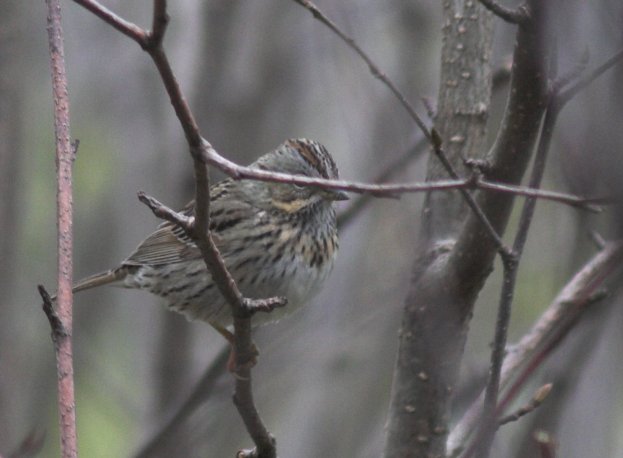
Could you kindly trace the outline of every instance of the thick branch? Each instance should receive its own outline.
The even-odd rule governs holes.
[[[432,201],[425,210],[424,220],[440,211],[439,219],[431,221],[424,250],[416,264],[413,283],[407,298],[401,331],[399,353],[393,390],[388,440],[387,456],[444,456],[451,395],[455,387],[470,316],[478,293],[491,270],[492,262],[500,246],[483,224],[483,219],[472,213],[467,213],[465,218],[451,219],[460,212],[450,210],[442,203]],[[545,60],[541,6],[536,5],[536,12],[518,27],[510,96],[501,130],[489,156],[490,167],[486,169],[486,179],[516,185],[524,174],[540,124],[546,98],[547,81],[543,66]],[[488,64],[474,59],[468,61],[456,49],[478,49],[477,56],[488,56],[491,48],[481,49],[477,47],[490,42],[490,35],[482,32],[478,40],[467,42],[468,37],[478,36],[470,27],[482,26],[491,14],[485,14],[478,5],[470,10],[465,2],[446,2],[444,54],[441,81],[443,89],[462,84],[469,93],[470,85],[481,86],[488,76],[483,70]],[[443,133],[444,137],[454,139],[456,153],[449,156],[455,161],[462,151],[473,153],[461,144],[479,133],[473,126],[484,126],[488,98],[476,98],[481,92],[474,90],[472,98],[462,98],[459,91],[449,101],[449,108],[443,118],[451,123],[451,135]],[[478,192],[477,202],[488,218],[497,234],[504,232],[514,199],[499,194]],[[475,100],[479,100],[482,108],[466,106]],[[426,374],[426,382],[421,381],[417,374]],[[436,230],[445,225],[451,228],[446,230]],[[470,76],[464,81],[460,78],[463,74]],[[458,122],[464,118],[466,126]],[[446,236],[440,240],[439,232]]]

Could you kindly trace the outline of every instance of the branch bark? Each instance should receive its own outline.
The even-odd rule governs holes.
[[[467,211],[457,196],[444,195],[440,198],[430,197],[423,214],[425,232],[403,314],[389,417],[388,437],[385,453],[387,457],[424,456],[445,456],[450,402],[455,386],[472,309],[478,293],[491,270],[494,257],[499,247],[482,224],[482,219]],[[481,149],[490,88],[487,59],[490,54],[491,15],[480,5],[457,1],[445,3],[444,15],[445,33],[442,68],[440,106],[447,102],[446,109],[440,109],[437,121],[442,137],[450,139],[449,159],[458,165],[461,158]],[[487,179],[517,185],[525,172],[539,127],[546,99],[545,56],[543,33],[543,7],[535,0],[531,5],[532,16],[518,26],[510,93],[503,123],[495,143],[488,155]],[[498,234],[504,233],[513,202],[512,197],[480,192],[476,200]],[[431,165],[428,179],[434,179],[444,173],[442,167]],[[466,49],[475,50],[476,58],[466,59],[461,51]]]
[[[462,316],[457,310],[456,300],[444,283],[451,279],[447,261],[455,243],[451,240],[469,211],[464,198],[457,193],[435,194],[427,195],[423,218],[424,236],[414,268],[414,275],[405,304],[400,334],[399,347],[392,389],[385,456],[389,458],[406,457],[444,457],[451,393],[456,381],[458,364],[466,332]],[[442,70],[436,127],[442,138],[447,139],[445,146],[448,160],[459,173],[466,172],[461,159],[484,150],[484,136],[490,90],[490,69],[489,58],[491,51],[492,15],[476,2],[468,6],[463,2],[444,2],[444,40],[442,52]],[[440,162],[430,159],[427,180],[434,181],[447,176],[447,169]]]
[[[70,128],[69,100],[64,58],[63,33],[61,23],[61,8],[59,0],[46,0],[48,12],[47,25],[53,90],[56,149],[57,189],[58,263],[57,309],[53,311],[49,296],[47,302],[48,308],[58,320],[56,327],[51,319],[52,335],[55,348],[57,367],[58,401],[61,448],[61,457],[72,458],[77,456],[75,400],[74,394],[72,332],[72,316],[73,246],[72,227],[73,223],[72,170],[74,155],[74,150],[71,143]]]

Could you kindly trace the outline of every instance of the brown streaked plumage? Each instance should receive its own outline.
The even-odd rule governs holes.
[[[331,270],[338,246],[337,228],[333,201],[348,198],[343,192],[287,184],[245,180],[226,179],[211,186],[210,227],[227,267],[245,296],[259,298],[281,295],[288,297],[288,306],[269,314],[262,314],[263,321],[271,321],[307,302],[320,287]],[[185,315],[188,319],[206,321],[221,331],[231,323],[229,307],[221,296],[205,266],[199,250],[182,229],[166,221],[143,241],[129,257],[116,268],[86,278],[74,284],[74,292],[109,284],[146,290],[165,299],[169,308]],[[286,141],[275,150],[259,158],[251,167],[273,171],[319,178],[338,179],[338,170],[331,156],[321,144],[307,139],[292,139]],[[194,214],[194,202],[190,202],[181,212],[189,216]]]

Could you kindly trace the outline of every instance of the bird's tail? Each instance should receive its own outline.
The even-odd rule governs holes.
[[[127,274],[127,270],[123,267],[113,269],[92,275],[77,281],[72,288],[72,292],[74,293],[100,286],[117,282],[123,279]],[[51,299],[56,301],[56,294]]]

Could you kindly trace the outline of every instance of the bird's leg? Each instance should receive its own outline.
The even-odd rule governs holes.
[[[229,372],[236,374],[239,367],[236,363],[235,340],[235,335],[223,326],[215,322],[211,322],[210,325],[230,343],[231,349],[227,364],[227,368]],[[257,363],[257,359],[259,355],[259,351],[256,345],[252,342],[251,354],[249,359],[250,360],[242,364],[246,367],[254,367]]]

